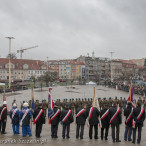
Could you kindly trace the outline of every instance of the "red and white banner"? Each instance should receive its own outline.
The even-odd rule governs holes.
[[[12,119],[13,119],[18,109],[17,108],[13,110]]]
[[[138,116],[137,117],[138,121],[140,119],[144,111],[144,108],[141,108],[141,110]],[[136,122],[135,120],[134,122],[134,118],[132,124],[135,129]]]
[[[77,113],[76,118],[80,116],[85,110],[86,109],[83,109],[81,110]]]
[[[0,121],[1,119],[1,118],[3,114],[3,113],[7,108],[8,107],[4,107],[1,112],[0,115]]]
[[[133,107],[130,114],[128,117],[125,122],[127,124],[131,118],[132,117],[133,109]]]
[[[43,112],[43,110],[41,109],[37,116],[34,120],[33,124],[35,124],[38,120],[42,114]]]
[[[118,108],[116,112],[110,120],[110,125],[112,122],[118,114],[120,112],[120,108]]]
[[[24,119],[27,115],[29,111],[29,109],[27,109],[24,114],[20,122],[20,126],[22,126],[22,123]]]
[[[56,118],[59,113],[60,113],[60,109],[58,109],[56,113],[50,118],[49,123],[50,125],[51,123],[51,121]]]
[[[64,123],[68,118],[71,113],[71,111],[70,109],[64,118],[63,118],[62,122]]]
[[[109,109],[107,109],[107,110],[102,116],[99,121],[99,127],[103,128],[102,127],[102,123],[101,120],[102,120],[108,115],[109,111]]]

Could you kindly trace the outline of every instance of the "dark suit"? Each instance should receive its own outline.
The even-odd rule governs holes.
[[[87,116],[87,112],[85,111],[77,117],[76,118],[76,125],[77,123],[76,132],[76,138],[79,138],[79,130],[80,132],[80,139],[83,139],[84,129],[85,124]],[[82,107],[80,108],[78,108],[76,112],[76,114],[77,114],[84,108]],[[81,132],[80,130],[81,127]]]
[[[119,141],[120,126],[121,122],[122,124],[121,111],[119,111],[119,112],[112,122],[111,123],[112,133],[112,137],[113,141],[116,141],[114,140]],[[109,111],[109,122],[111,119],[117,111],[118,107],[117,109],[117,106],[114,106],[110,108]],[[115,136],[115,128],[116,130],[116,139]]]
[[[141,139],[141,133],[143,125],[143,123],[145,119],[145,110],[143,113],[141,117],[139,118],[141,119],[137,119],[137,118],[141,111],[141,107],[140,106],[136,107],[133,111],[133,118],[136,123],[135,128],[133,128],[133,143],[135,143],[136,137],[136,132],[138,127],[138,137],[137,142],[140,143]]]
[[[103,139],[104,135],[104,129],[105,131],[105,140],[107,140],[109,128],[109,114],[103,119],[101,119],[102,128],[101,129],[101,139]],[[101,109],[100,117],[102,117],[104,115],[107,110],[108,109],[103,109],[102,111]]]
[[[57,138],[58,126],[60,119],[60,113],[58,113],[58,115],[52,120],[51,121],[51,137],[53,138]],[[57,113],[58,108],[56,107],[55,106],[53,110],[55,115],[56,111]]]
[[[36,123],[36,132],[35,136],[39,138],[42,130],[42,125],[45,124],[45,120],[44,111],[43,112],[39,118]],[[41,109],[42,108],[39,108],[34,110],[33,118],[35,119],[39,113]]]
[[[63,125],[62,137],[65,138],[65,132],[67,128],[67,132],[66,137],[69,138],[71,138],[69,136],[70,128],[70,124],[74,121],[72,113],[71,113],[64,123],[62,123]],[[69,110],[70,109],[67,108],[63,109],[61,113],[60,120],[62,121],[67,114]]]
[[[99,110],[95,107],[93,109],[92,115],[89,121],[90,128],[89,129],[89,138],[92,139],[93,129],[94,126],[94,132],[95,130],[94,134],[94,138],[97,139],[98,139],[98,125],[99,121],[98,118],[100,114]],[[88,115],[89,117],[90,108],[88,110]]]

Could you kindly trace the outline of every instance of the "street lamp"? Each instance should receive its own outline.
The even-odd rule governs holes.
[[[7,37],[5,38],[9,39],[9,90],[11,87],[11,39],[16,39],[13,37]]]

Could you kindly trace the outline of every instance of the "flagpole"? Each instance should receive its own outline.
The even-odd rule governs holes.
[[[31,103],[31,133],[32,131],[32,106],[33,94],[33,88],[32,86],[32,90]]]
[[[93,108],[95,105],[95,99],[96,95],[95,88],[94,86],[94,94],[92,104]]]

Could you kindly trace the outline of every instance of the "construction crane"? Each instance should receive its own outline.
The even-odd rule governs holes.
[[[31,47],[18,50],[17,49],[17,53],[20,53],[20,59],[22,59],[22,55],[24,51],[34,48],[39,47],[37,45],[32,47]]]

